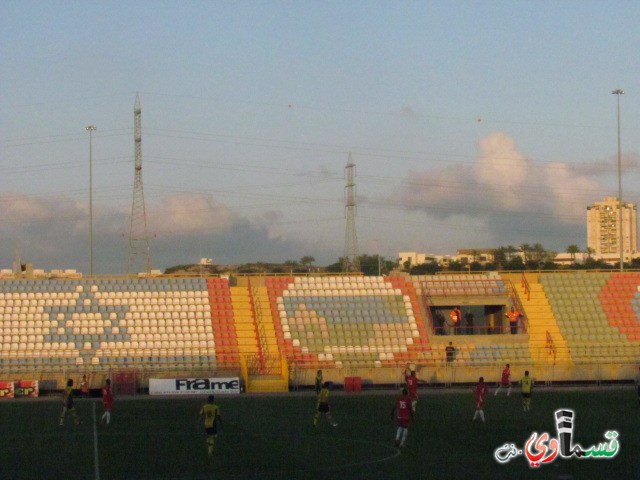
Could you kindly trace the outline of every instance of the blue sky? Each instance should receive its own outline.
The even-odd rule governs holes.
[[[89,190],[87,124],[98,126],[93,138],[94,273],[120,273],[126,271],[133,185],[133,103],[138,92],[142,105],[143,184],[153,267],[160,269],[209,257],[217,263],[296,260],[311,254],[320,266],[335,262],[345,252],[344,170],[350,151],[356,167],[358,251],[396,259],[398,252],[454,253],[458,248],[483,248],[541,242],[546,248],[564,252],[570,243],[586,248],[586,206],[617,192],[616,98],[610,91],[621,87],[621,134],[624,200],[639,203],[640,21],[640,6],[634,2],[82,2],[45,2],[1,2],[0,13],[0,268],[10,268],[17,253],[37,268],[88,268]]]

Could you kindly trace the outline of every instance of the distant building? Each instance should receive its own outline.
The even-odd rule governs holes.
[[[412,252],[399,252],[400,265],[403,266],[408,262],[410,267],[434,262],[441,266],[446,268],[452,262],[459,262],[464,265],[477,262],[483,265],[494,262],[494,249],[464,249],[459,251],[454,255],[440,255]]]
[[[587,247],[593,250],[593,258],[609,262],[618,262],[620,258],[620,231],[619,202],[617,197],[605,197],[603,201],[595,203],[587,208]],[[628,261],[638,256],[637,237],[638,239],[637,208],[635,204],[622,202],[623,260]]]
[[[408,262],[411,267],[428,263],[435,262],[441,264],[445,258],[449,258],[448,256],[429,254],[414,252],[399,252],[399,257],[400,265],[403,266]]]
[[[566,253],[558,253],[554,258],[554,263],[560,265],[566,266],[570,266],[578,264],[584,264],[589,257],[588,253],[579,252],[574,254]]]
[[[456,261],[466,264],[477,262],[482,265],[493,262],[495,258],[494,253],[494,249],[462,249],[457,251],[457,254],[451,260]]]

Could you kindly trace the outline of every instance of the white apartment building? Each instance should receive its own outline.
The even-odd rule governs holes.
[[[587,208],[587,247],[595,251],[592,257],[611,262],[617,262],[620,258],[620,228],[619,205],[617,197],[605,197],[603,201],[595,203]],[[635,204],[622,202],[622,231],[623,255],[624,261],[629,261],[638,256],[637,237],[638,239],[637,208]]]

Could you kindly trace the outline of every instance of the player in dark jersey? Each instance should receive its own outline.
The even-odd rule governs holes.
[[[62,398],[63,408],[60,416],[59,425],[62,426],[64,425],[64,419],[67,412],[70,412],[73,418],[75,425],[79,425],[80,421],[78,417],[74,407],[73,390],[73,385],[74,383],[72,379],[68,379],[66,388],[63,391]]]
[[[200,411],[200,415],[204,420],[204,424],[207,440],[207,452],[210,457],[214,454],[215,440],[217,437],[217,425],[222,422],[219,406],[214,403],[214,395],[209,395],[207,404],[203,405]]]
[[[330,424],[335,428],[338,424],[333,419],[330,412],[329,397],[329,382],[325,382],[322,387],[318,396],[316,411],[313,421],[313,425],[317,427],[319,418],[322,413]]]
[[[105,421],[107,425],[110,423],[112,408],[113,410],[113,397],[111,389],[111,383],[110,379],[106,379],[105,384],[102,389],[102,397],[104,412],[101,418],[101,421]]]
[[[397,428],[396,432],[395,445],[400,448],[404,448],[407,438],[409,425],[413,417],[413,410],[411,404],[412,401],[406,388],[403,388],[400,396],[396,399],[392,411],[392,415],[396,422]]]
[[[533,378],[529,376],[529,372],[527,369],[524,376],[520,381],[521,386],[522,390],[522,399],[523,411],[527,412],[531,410],[531,395],[534,383]]]
[[[485,418],[483,409],[485,400],[488,393],[488,390],[484,381],[483,377],[479,377],[479,381],[474,390],[476,409],[472,420],[474,421],[479,416],[483,423],[485,422]]]

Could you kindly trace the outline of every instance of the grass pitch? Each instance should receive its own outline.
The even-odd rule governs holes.
[[[59,399],[9,400],[0,401],[0,420],[2,427],[0,458],[1,478],[19,479],[104,480],[119,479],[179,480],[212,478],[221,479],[422,479],[640,479],[640,412],[635,389],[598,389],[586,387],[573,390],[547,389],[534,391],[532,413],[522,413],[519,391],[514,388],[509,398],[503,390],[497,398],[490,392],[485,411],[487,423],[471,422],[474,411],[474,398],[471,390],[436,391],[422,388],[415,421],[410,428],[407,446],[400,451],[394,446],[395,428],[390,415],[395,395],[390,392],[344,394],[333,391],[331,400],[333,415],[339,425],[335,429],[321,421],[318,429],[311,425],[316,403],[314,394],[217,396],[223,419],[212,460],[207,456],[204,432],[198,413],[206,398],[117,398],[111,425],[105,426],[98,422],[103,409],[99,399],[78,399],[75,404],[83,424],[74,428],[70,417],[63,428],[57,425],[61,406]],[[568,408],[575,411],[573,442],[587,447],[604,441],[604,431],[615,430],[619,433],[619,453],[614,458],[562,459],[532,470],[522,455],[502,466],[494,460],[494,450],[505,443],[514,443],[521,450],[533,431],[556,436],[554,410]]]

